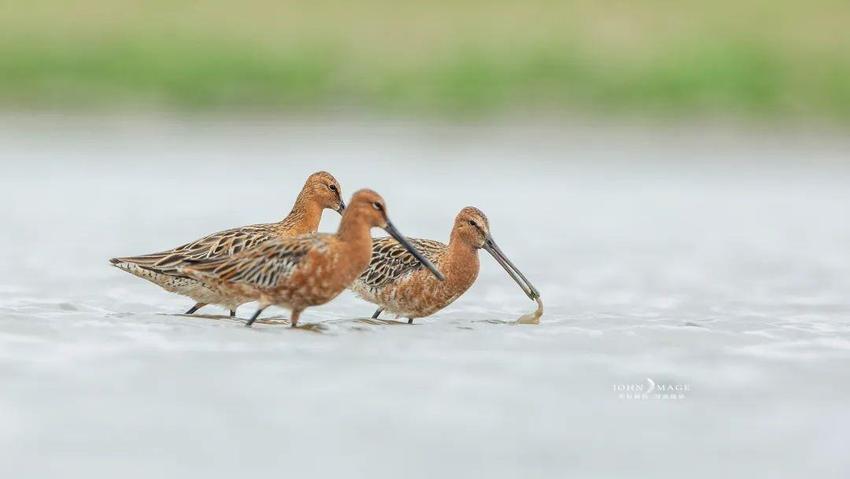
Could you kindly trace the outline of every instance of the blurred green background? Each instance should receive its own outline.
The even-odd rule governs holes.
[[[407,114],[483,114],[524,111],[582,112],[650,115],[726,115],[765,118],[811,118],[850,123],[850,4],[847,0],[587,1],[445,1],[399,2],[380,0],[350,2],[249,0],[245,1],[188,1],[32,0],[5,3],[0,14],[0,108],[121,108],[237,109],[294,112],[348,108]]]

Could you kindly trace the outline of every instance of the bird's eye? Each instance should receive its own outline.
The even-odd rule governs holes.
[[[379,211],[382,210],[382,205],[378,202],[374,202],[372,205],[374,209],[379,210]]]
[[[477,225],[475,221],[473,220],[469,220],[468,222],[471,226],[476,227],[477,227]]]
[[[336,192],[337,192],[337,188],[336,186],[331,184],[332,185],[328,185],[328,187],[331,191]]]

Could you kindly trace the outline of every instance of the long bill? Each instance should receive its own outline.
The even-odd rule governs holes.
[[[436,278],[442,281],[445,279],[444,275],[401,234],[387,218],[384,230],[403,246],[408,251],[424,266],[432,272]]]
[[[535,300],[541,296],[538,291],[523,274],[505,255],[496,244],[488,233],[483,248],[495,258],[498,263],[502,266],[511,277],[522,289],[531,300]]]

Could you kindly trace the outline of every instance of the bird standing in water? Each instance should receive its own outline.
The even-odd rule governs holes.
[[[330,173],[320,171],[309,176],[288,216],[278,223],[250,225],[214,233],[192,242],[166,251],[138,256],[115,258],[109,260],[114,266],[154,283],[168,291],[190,297],[197,303],[184,314],[191,314],[208,304],[222,305],[230,310],[230,315],[234,316],[238,306],[250,300],[238,295],[228,295],[212,289],[205,283],[181,273],[179,269],[190,261],[226,257],[258,246],[272,239],[286,238],[316,232],[324,209],[332,209],[342,214],[345,208],[340,185]]]
[[[491,236],[487,217],[477,208],[465,207],[456,216],[448,245],[429,239],[409,239],[411,243],[425,255],[445,276],[445,281],[435,281],[407,251],[391,238],[376,239],[373,244],[371,263],[350,288],[362,298],[379,306],[372,318],[376,318],[385,310],[400,317],[406,317],[411,324],[415,318],[428,316],[446,307],[468,290],[476,279],[479,271],[478,249],[486,249],[517,283],[531,300],[536,300],[541,295],[521,272],[508,259],[496,244]]]
[[[198,261],[194,264],[181,267],[180,272],[211,286],[222,295],[249,298],[259,301],[259,308],[245,326],[251,326],[265,308],[271,305],[281,306],[291,310],[291,326],[296,328],[302,311],[308,307],[326,303],[342,292],[368,267],[372,253],[371,227],[381,227],[396,240],[398,245],[410,255],[411,261],[420,263],[437,284],[444,276],[399,233],[388,218],[384,200],[374,191],[363,189],[354,194],[342,218],[336,234],[315,234],[269,241],[256,248],[226,258]]]

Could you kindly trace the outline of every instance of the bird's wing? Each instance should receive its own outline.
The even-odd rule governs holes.
[[[326,247],[329,235],[316,233],[292,238],[269,240],[257,247],[229,257],[195,260],[191,260],[179,268],[180,272],[200,280],[208,280],[218,282],[240,283],[260,288],[267,288],[275,286],[283,279],[291,274],[311,250]]]
[[[369,267],[359,276],[359,281],[371,288],[379,288],[400,278],[405,275],[424,267],[411,253],[390,236],[373,240],[371,261]],[[446,245],[437,241],[425,239],[409,239],[416,249],[420,251],[427,259],[436,265],[445,251]]]
[[[258,224],[223,231],[211,234],[197,240],[166,251],[138,256],[115,258],[111,260],[113,264],[122,263],[132,263],[144,268],[164,274],[175,275],[180,275],[179,268],[194,261],[227,257],[255,247],[275,237],[273,224]]]

